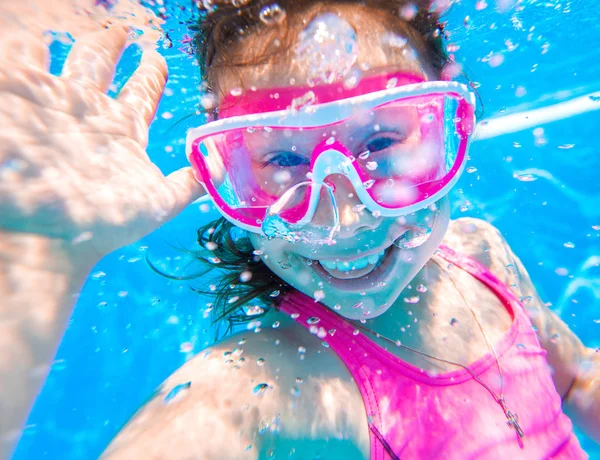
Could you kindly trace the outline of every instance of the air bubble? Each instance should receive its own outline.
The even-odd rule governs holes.
[[[273,4],[265,6],[260,10],[259,17],[262,22],[267,25],[281,24],[284,20],[286,16],[285,10],[280,7],[277,3],[273,3]]]
[[[190,381],[183,384],[175,385],[177,386],[173,387],[165,397],[164,400],[165,403],[168,403],[172,401],[179,395],[181,395],[179,399],[187,393],[185,390],[188,390],[191,386],[191,381]],[[184,392],[186,393],[181,393]]]
[[[420,300],[420,296],[417,295],[417,296],[406,297],[404,298],[404,302],[408,304],[415,304],[419,302]]]
[[[259,383],[258,386],[257,384],[253,390],[253,393],[258,396],[262,396],[269,387],[270,386],[266,383]]]

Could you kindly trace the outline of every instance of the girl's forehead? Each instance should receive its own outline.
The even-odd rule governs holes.
[[[245,46],[256,46],[255,53],[264,50],[265,55],[271,56],[266,63],[240,67],[231,72],[220,72],[219,85],[224,95],[241,90],[312,86],[316,84],[336,84],[345,79],[359,79],[366,74],[378,73],[378,69],[391,73],[403,72],[422,76],[424,80],[436,79],[432,66],[417,51],[423,47],[406,33],[402,33],[402,27],[392,31],[379,21],[351,9],[333,12],[321,13],[306,24],[291,42],[291,46],[285,46],[276,34],[266,34],[261,42],[247,42]]]

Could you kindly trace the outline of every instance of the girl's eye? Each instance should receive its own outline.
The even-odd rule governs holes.
[[[402,141],[402,139],[399,135],[395,135],[391,135],[383,136],[373,139],[366,144],[366,148],[372,153],[384,150]]]
[[[289,152],[284,152],[274,156],[266,162],[265,166],[269,166],[272,165],[280,167],[293,167],[303,165],[308,165],[309,161],[308,159],[293,153]]]

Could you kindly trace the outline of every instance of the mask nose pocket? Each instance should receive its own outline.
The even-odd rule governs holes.
[[[325,244],[335,244],[334,238],[339,228],[339,220],[338,211],[332,186],[324,183],[318,184],[311,181],[307,181],[296,185],[287,191],[272,205],[267,209],[266,216],[262,223],[262,230],[267,238],[281,238],[291,242],[299,242]]]

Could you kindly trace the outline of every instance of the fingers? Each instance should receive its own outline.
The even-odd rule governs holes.
[[[175,196],[175,202],[177,203],[167,219],[173,218],[183,210],[183,209],[194,201],[206,194],[205,190],[200,183],[196,180],[191,167],[186,167],[167,175],[167,181],[170,189]]]
[[[168,73],[166,61],[159,53],[153,50],[149,50],[144,52],[142,59],[138,68],[126,84],[118,95],[117,100],[130,106],[141,114],[148,125],[152,122],[166,84]]]
[[[15,66],[13,65],[32,67],[42,71],[47,71],[49,67],[49,51],[47,46],[41,37],[29,32],[23,31],[17,33],[13,31],[13,33],[3,33],[0,39],[0,56],[2,56],[2,65]]]
[[[127,29],[121,26],[114,26],[107,30],[96,31],[85,35],[74,44],[68,56],[64,66],[62,76],[99,89],[103,92],[107,91],[112,81],[117,63],[126,44],[128,36]]]

